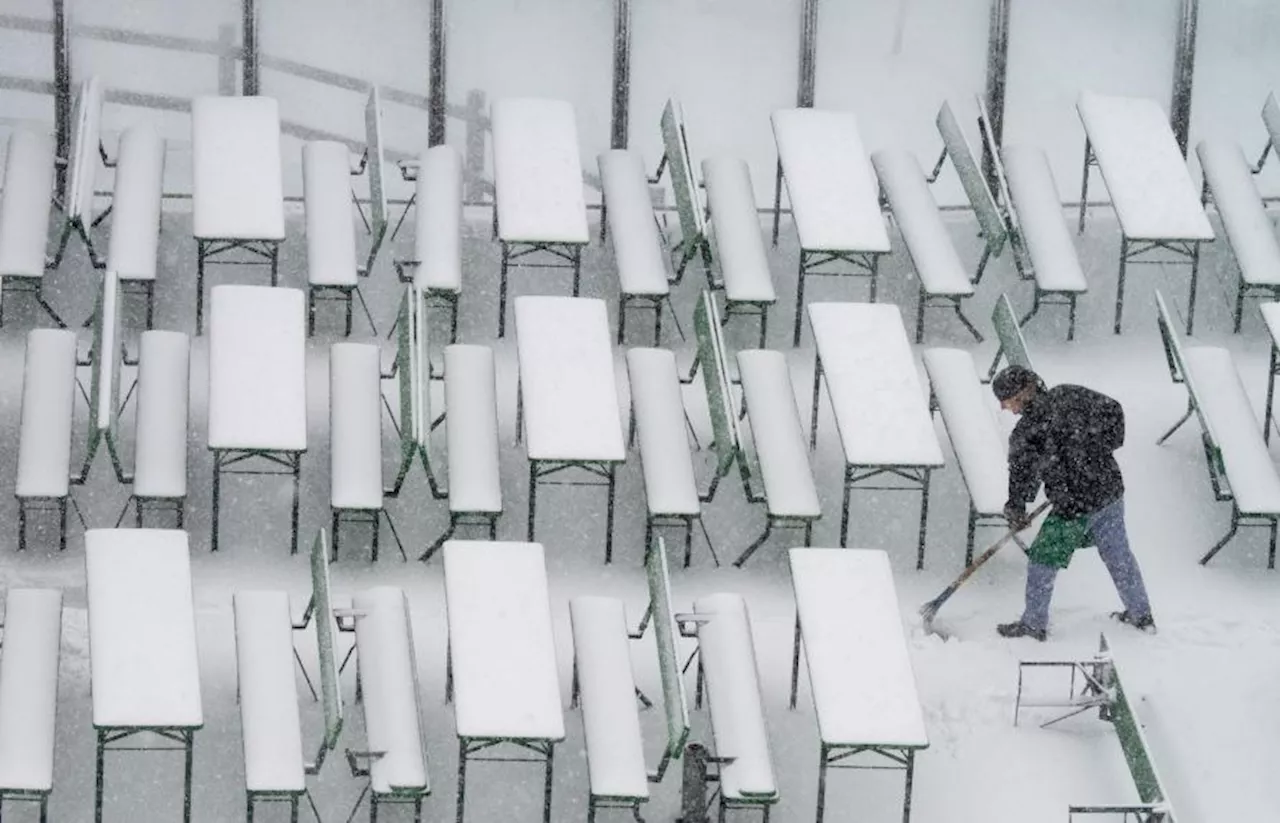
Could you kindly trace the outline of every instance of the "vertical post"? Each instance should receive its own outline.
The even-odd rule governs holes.
[[[614,5],[613,91],[612,100],[611,135],[611,149],[625,149],[628,144],[631,39],[630,35],[631,15],[631,7],[630,0],[615,0]]]
[[[70,24],[66,0],[53,0],[53,44],[55,127],[56,151],[58,158],[67,159],[71,151],[72,83],[70,56]],[[67,164],[59,163],[56,167],[56,192],[59,200],[66,202]]]
[[[1009,17],[1011,0],[990,0],[990,8],[985,100],[993,146],[988,149],[984,140],[983,161],[983,172],[991,192],[999,191],[995,170],[995,159],[990,152],[999,150],[1003,143],[1003,124],[1005,108],[1009,31]]]
[[[1171,99],[1171,126],[1184,159],[1187,155],[1191,114],[1193,82],[1199,0],[1181,0],[1174,64],[1174,72]]]
[[[259,49],[257,4],[256,0],[242,0],[242,42],[243,60],[242,93],[245,97],[259,94]]]
[[[465,117],[466,129],[464,163],[464,181],[466,188],[466,200],[473,203],[481,201],[487,193],[483,178],[487,122],[485,94],[482,90],[474,89],[468,92],[465,108]]]
[[[801,15],[801,37],[799,53],[799,71],[797,91],[797,107],[802,108],[813,107],[815,102],[816,54],[816,45],[818,14],[818,0],[802,0]]]
[[[431,0],[429,43],[429,96],[428,145],[432,147],[443,144],[446,139],[447,105],[445,7],[444,0]]]

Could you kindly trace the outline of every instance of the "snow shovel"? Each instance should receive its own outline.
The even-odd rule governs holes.
[[[955,581],[951,584],[936,598],[923,605],[919,611],[923,619],[922,624],[926,632],[934,633],[932,622],[941,607],[973,573],[993,556],[1011,540],[1016,540],[1018,532],[1011,529],[978,556],[972,564],[967,567]],[[1028,524],[1048,509],[1050,504],[1046,501],[1031,512],[1028,518]]]

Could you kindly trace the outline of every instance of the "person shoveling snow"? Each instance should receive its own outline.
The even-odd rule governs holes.
[[[1011,364],[994,377],[991,387],[1003,408],[1020,417],[1009,442],[1009,495],[1004,512],[1013,532],[1020,531],[1031,523],[1026,507],[1037,495],[1042,482],[1052,508],[1029,550],[1024,612],[1019,620],[996,627],[1002,637],[1031,637],[1041,641],[1047,638],[1049,608],[1058,571],[1067,568],[1076,549],[1096,545],[1125,609],[1111,616],[1141,630],[1154,632],[1155,626],[1142,574],[1129,545],[1124,517],[1124,482],[1113,452],[1123,444],[1125,432],[1124,410],[1118,401],[1085,387],[1063,384],[1050,389],[1033,370]]]

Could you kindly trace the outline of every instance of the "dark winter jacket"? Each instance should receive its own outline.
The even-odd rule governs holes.
[[[1123,409],[1117,401],[1101,393],[1077,385],[1061,385],[1039,392],[1025,407],[1022,415],[1010,437],[1009,460],[1009,503],[1023,507],[1034,499],[1042,482],[1055,514],[1068,518],[1092,513],[1120,498],[1124,491],[1122,476],[1112,452],[1123,444],[1125,430]]]

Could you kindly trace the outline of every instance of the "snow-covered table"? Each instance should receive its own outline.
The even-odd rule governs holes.
[[[905,768],[904,822],[909,821],[915,752],[928,747],[929,743],[901,621],[892,571],[886,552],[875,550],[820,548],[793,548],[788,552],[796,606],[790,705],[796,708],[802,640],[821,742],[816,823],[823,819],[827,768],[834,763],[837,768]],[[861,754],[873,754],[878,762],[858,767],[843,761]]]
[[[183,820],[190,821],[193,742],[195,731],[203,726],[203,717],[187,532],[178,530],[146,529],[94,529],[86,532],[86,585],[93,722],[96,732],[96,756],[95,821],[102,821],[105,753],[108,749],[139,750],[140,745],[112,746],[139,734],[151,734],[178,745],[185,755]],[[173,745],[149,750],[176,750]]]
[[[573,106],[565,101],[536,98],[513,98],[494,101],[491,114],[495,198],[493,218],[495,236],[501,243],[501,271],[498,324],[498,337],[504,336],[508,272],[511,267],[567,268],[573,271],[573,296],[580,294],[581,250],[589,241],[581,165]],[[538,252],[547,256],[550,261],[536,264],[515,262]]]
[[[529,502],[527,540],[534,540],[538,478],[574,467],[606,482],[602,483],[583,481],[580,485],[608,485],[605,563],[611,561],[616,476],[617,467],[626,460],[616,388],[606,306],[601,299],[523,295],[515,300],[519,384],[517,400],[517,438],[525,437],[529,467]]]
[[[554,748],[565,736],[543,545],[531,543],[450,540],[443,547],[449,647],[446,698],[453,700],[459,747],[457,822],[463,823],[467,760],[471,755],[508,743],[522,750],[527,763],[530,751],[545,761],[543,821],[550,823]]]
[[[211,290],[211,324],[209,354],[208,448],[213,452],[212,523],[211,549],[218,550],[220,474],[293,474],[291,553],[297,552],[301,456],[307,449],[305,334],[305,298],[301,290],[260,286],[220,285]],[[269,465],[265,468],[236,470],[228,468],[255,458]]]
[[[808,306],[815,342],[815,362],[810,447],[816,446],[820,391],[824,376],[843,450],[845,466],[840,545],[847,545],[850,493],[854,486],[883,475],[906,483],[887,487],[866,486],[862,488],[921,490],[922,495],[917,566],[923,568],[931,471],[945,464],[898,307],[891,304],[820,302]]]
[[[1112,201],[1122,234],[1114,330],[1118,334],[1121,328],[1126,267],[1128,263],[1186,263],[1191,269],[1186,332],[1192,334],[1201,243],[1214,240],[1214,234],[1164,112],[1153,99],[1101,95],[1083,91],[1076,105],[1086,133],[1078,229],[1083,234],[1087,210],[1087,197],[1090,166],[1098,165]],[[1150,258],[1151,253],[1170,253],[1174,258]]]
[[[238,249],[248,254],[253,262],[270,264],[272,286],[277,285],[279,246],[285,237],[279,107],[274,97],[197,97],[192,101],[193,231],[197,244],[197,334],[203,333],[204,273],[206,261]]]
[[[798,346],[802,327],[804,283],[806,275],[869,276],[869,301],[875,302],[879,256],[890,253],[890,241],[880,209],[876,177],[860,137],[854,113],[811,109],[786,109],[773,112],[771,117],[778,156],[774,203],[773,244],[777,245],[784,176],[800,248],[793,344]],[[825,266],[841,263],[849,268],[836,271]]]

